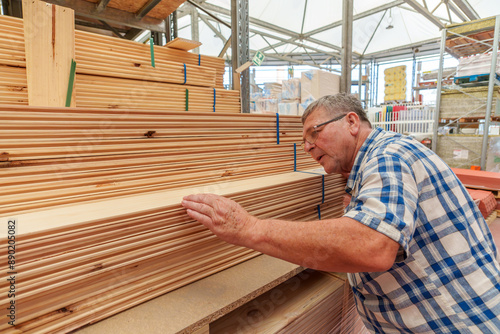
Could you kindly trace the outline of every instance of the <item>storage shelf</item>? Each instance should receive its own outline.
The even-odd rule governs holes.
[[[498,94],[499,89],[490,84],[498,85],[499,81],[495,77],[495,82],[491,83],[488,76],[486,81],[477,81],[484,80],[489,72],[480,67],[470,68],[468,64],[460,69],[469,69],[469,71],[461,73],[462,80],[451,85],[443,81],[438,83],[437,88],[439,89],[436,100],[437,117],[433,137],[432,149],[440,155],[450,166],[457,161],[455,154],[451,154],[454,149],[466,152],[463,164],[469,166],[472,162],[477,165],[480,158],[481,169],[486,169],[486,148],[488,144],[488,126],[483,134],[477,136],[479,140],[459,142],[458,139],[452,139],[446,136],[438,136],[438,126],[447,123],[440,123],[444,119],[451,119],[458,120],[449,125],[458,128],[478,125],[480,119],[486,119],[485,125],[488,125],[496,107],[493,100]],[[438,77],[443,77],[443,56],[445,51],[457,58],[483,54],[490,51],[492,55],[490,62],[492,62],[498,51],[498,42],[499,34],[498,23],[500,16],[495,17],[452,25],[448,25],[442,32],[440,64]]]
[[[456,58],[469,56],[486,52],[493,44],[495,18],[490,18],[462,24],[450,26],[447,30],[447,35],[446,44],[447,52],[456,57]]]

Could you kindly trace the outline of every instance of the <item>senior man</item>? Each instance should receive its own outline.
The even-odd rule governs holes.
[[[354,293],[358,311],[369,331],[380,333],[500,333],[500,266],[497,260],[497,250],[487,224],[465,188],[446,164],[431,150],[409,137],[377,128],[373,129],[359,100],[348,93],[322,97],[310,105],[303,115],[303,148],[330,173],[339,173],[347,177],[346,192],[353,196],[342,217],[306,222],[259,219],[251,215],[234,201],[212,194],[196,194],[185,197],[182,202],[189,216],[205,225],[215,234],[227,242],[251,248],[266,254],[315,269],[327,271],[346,272]]]

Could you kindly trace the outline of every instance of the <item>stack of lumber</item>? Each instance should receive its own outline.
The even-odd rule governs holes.
[[[471,56],[469,55],[479,54],[491,51],[491,48],[493,44],[494,37],[495,17],[486,18],[472,21],[447,25],[447,33],[446,44],[447,52],[457,58]]]
[[[210,324],[210,333],[216,334],[229,333],[256,333],[260,334],[285,333],[300,333],[304,334],[327,333],[368,333],[357,314],[352,296],[352,292],[349,285],[345,280],[332,274],[309,270],[299,274],[257,298]]]
[[[440,118],[462,118],[485,117],[487,106],[486,107],[488,92],[488,86],[477,87],[462,88],[459,90],[451,89],[441,92]],[[493,93],[492,108],[493,112],[496,108],[496,102],[500,97],[500,88],[495,88]]]
[[[0,102],[6,104],[15,104],[28,105],[27,83],[25,66],[26,66],[24,37],[24,33],[21,19],[5,16],[0,16],[0,29],[1,33],[0,42]]]
[[[180,205],[182,196],[201,190],[196,188],[184,188],[173,191],[158,192],[82,204],[64,205],[53,208],[15,215],[14,219],[19,222],[16,247],[16,271],[22,274],[22,283],[16,291],[16,326],[10,326],[5,322],[0,325],[0,332],[53,333],[66,332],[101,319],[258,255],[254,251],[224,243],[204,227],[190,219]],[[295,220],[314,220],[318,218],[317,205],[321,205],[322,217],[339,217],[343,209],[341,204],[344,182],[338,174],[325,176],[324,187],[321,175],[293,172],[288,173],[223,183],[213,187],[210,191],[230,197],[242,204],[249,212],[260,217]],[[9,300],[4,296],[1,301],[0,317],[7,317]],[[8,281],[3,278],[1,285],[6,289]],[[5,274],[8,270],[4,262],[2,270]],[[326,200],[324,205],[322,191],[323,186]],[[2,240],[7,236],[3,231]]]
[[[2,106],[0,110],[0,122],[4,125],[0,137],[1,152],[0,163],[4,168],[0,169],[0,178],[3,190],[0,196],[0,213],[7,215],[55,205],[101,199],[167,189],[281,173],[318,167],[317,163],[300,149],[294,150],[294,143],[300,143],[302,135],[300,118],[296,116],[279,116],[279,146],[277,142],[277,119],[275,115],[199,113],[140,111],[111,111],[104,109],[56,108]]]
[[[81,31],[75,31],[75,46],[76,60],[79,66],[78,73],[125,78],[182,84],[200,86],[216,87],[215,76],[223,77],[224,61],[220,58],[205,56],[201,56],[181,50],[158,46],[154,46],[154,57],[155,67],[151,67],[151,57],[150,46],[132,41],[114,38]],[[184,73],[184,63],[187,67]]]
[[[216,89],[207,87],[178,85],[152,81],[142,81],[78,74],[76,78],[76,106],[86,108],[96,108],[152,110],[181,110],[198,112],[202,111],[232,113],[240,113],[240,99],[239,92],[234,90]]]
[[[468,193],[471,195],[472,199],[476,202],[481,213],[486,220],[495,210],[495,215],[496,213],[497,202],[495,197],[491,191],[482,190],[467,188]]]
[[[344,273],[326,273],[334,277],[345,279],[345,283],[344,294],[342,302],[343,303],[342,312],[342,318],[340,324],[338,324],[328,333],[333,333],[346,334],[351,333],[364,334],[368,334],[370,333],[366,328],[358,313],[354,299],[353,291],[347,279],[347,275]]]
[[[22,19],[16,18],[10,16],[2,15],[0,18],[0,31],[2,32],[0,36],[0,63],[5,66],[26,67],[24,34],[23,22]]]
[[[218,193],[235,199],[253,214],[263,218],[277,218],[302,221],[340,216],[343,210],[342,199],[345,182],[339,175],[324,175],[310,168],[318,167],[303,151],[294,152],[294,144],[302,141],[300,117],[279,117],[279,132],[274,115],[165,112],[153,111],[115,111],[92,109],[2,106],[0,110],[1,133],[0,176],[3,188],[0,198],[0,221],[5,225],[9,219],[17,221],[15,272],[22,274],[22,283],[16,290],[16,316],[15,327],[5,322],[0,325],[0,332],[50,333],[66,332],[111,315],[255,256],[256,252],[224,243],[204,227],[190,219],[179,204],[184,195],[200,192]],[[1,298],[0,317],[6,318],[10,301],[6,295]],[[0,285],[7,290],[9,282],[5,277]],[[8,273],[7,261],[3,261],[1,271]],[[6,242],[6,229],[0,236]],[[293,172],[295,166],[304,172]]]
[[[25,68],[5,66],[0,65],[0,100],[2,104],[17,105],[28,105],[28,98],[27,83],[26,70]]]
[[[476,201],[481,212],[487,223],[490,224],[497,216],[500,186],[500,173],[495,172],[458,168],[452,168],[453,171],[459,179],[466,187],[472,198]]]
[[[154,67],[152,67],[150,46],[135,42],[76,30],[75,34],[76,82],[75,87],[77,107],[122,109],[141,109],[203,111],[227,112],[240,113],[239,91],[223,90],[224,61],[222,58],[200,55],[173,48],[154,46]],[[0,74],[2,78],[0,82],[0,104],[28,104],[28,90],[26,78],[26,63],[24,33],[22,19],[5,16],[0,16]]]

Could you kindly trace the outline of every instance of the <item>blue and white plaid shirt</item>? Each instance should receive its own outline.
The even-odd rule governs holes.
[[[496,259],[497,250],[487,224],[465,188],[446,164],[433,152],[413,139],[377,128],[369,136],[358,153],[345,190],[352,195],[351,203],[347,206],[345,215],[386,235],[400,244],[400,250],[392,268],[385,272],[348,274],[355,297],[358,310],[368,329],[377,333],[500,333],[500,266]]]

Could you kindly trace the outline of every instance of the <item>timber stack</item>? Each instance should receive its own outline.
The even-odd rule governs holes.
[[[222,58],[195,54],[182,50],[155,45],[152,53],[150,46],[132,41],[115,38],[82,31],[74,31],[74,47],[76,67],[75,84],[76,106],[91,108],[173,110],[236,113],[240,112],[239,91],[227,90],[223,88],[224,62]],[[15,17],[0,16],[0,56],[0,103],[28,105],[28,90],[23,20]]]
[[[3,226],[11,222],[15,229],[0,232],[3,242],[15,232],[15,262],[2,259],[1,273],[22,273],[22,283],[15,291],[15,318],[12,324],[0,322],[0,333],[65,333],[94,322],[256,256],[258,252],[224,243],[200,224],[190,219],[180,205],[183,196],[198,192],[218,193],[237,200],[251,213],[260,217],[303,221],[341,216],[344,182],[340,175],[327,175],[315,169],[319,166],[296,145],[302,141],[301,120],[296,116],[240,114],[239,92],[223,89],[224,60],[214,57],[202,56],[166,47],[154,47],[155,67],[151,62],[150,46],[59,27],[53,44],[68,61],[59,72],[60,61],[43,53],[43,27],[26,26],[35,23],[0,15],[0,121],[2,128],[0,135],[0,179],[2,183],[0,198],[0,220]],[[67,9],[51,11],[49,6],[46,15],[61,15],[61,22],[72,28],[74,14]],[[0,298],[0,318],[8,318],[12,300],[6,294]],[[74,50],[65,50],[60,38],[74,41]],[[53,80],[56,93],[43,86],[46,76]],[[23,16],[30,17],[47,9],[34,7]],[[1,288],[8,290],[11,276],[2,278]],[[70,71],[69,61],[77,64]],[[30,1],[25,7],[39,5]],[[59,95],[48,100],[46,95]]]

